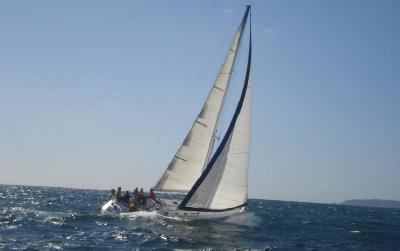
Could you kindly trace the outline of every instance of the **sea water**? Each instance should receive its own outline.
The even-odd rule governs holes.
[[[164,217],[152,212],[144,212],[114,216],[104,216],[100,214],[100,207],[108,199],[109,193],[105,191],[23,186],[0,185],[0,249],[38,249],[42,250],[71,249],[130,249],[134,248],[145,249],[244,249],[249,248],[267,250],[400,250],[400,210],[346,206],[340,205],[260,200],[250,199],[248,212],[222,221],[186,221],[171,217]]]

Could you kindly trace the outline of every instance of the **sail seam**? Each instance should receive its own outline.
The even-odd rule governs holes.
[[[189,157],[185,157],[188,159],[185,161],[200,165],[202,165],[202,163],[199,163],[201,162],[195,160],[195,159]],[[189,168],[194,168],[192,167],[188,166],[190,167],[186,167]]]
[[[188,160],[180,156],[176,155],[175,156],[176,158],[185,162],[189,161]]]
[[[197,123],[201,125],[206,128],[208,128],[208,126],[204,123],[200,121],[197,119],[196,122]]]
[[[222,92],[226,91],[224,90],[223,89],[216,86],[214,86],[214,88]]]
[[[206,149],[207,148],[204,144],[199,141],[192,138],[190,141],[190,145],[191,144],[195,143],[193,144],[195,145],[202,148]],[[185,144],[184,145],[188,146],[189,144],[189,143]]]

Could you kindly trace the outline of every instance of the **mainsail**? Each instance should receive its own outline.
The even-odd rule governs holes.
[[[245,205],[247,201],[248,172],[250,143],[251,113],[252,86],[251,81],[251,54],[252,50],[251,39],[251,22],[250,24],[250,38],[247,67],[245,79],[240,99],[232,119],[222,141],[204,171],[179,206],[180,209],[202,211],[224,211],[233,209]],[[245,14],[244,23],[245,23],[251,6],[248,6]]]
[[[229,87],[234,64],[236,59],[237,51],[240,45],[242,35],[246,22],[248,9],[236,32],[233,42],[214,84],[202,109],[192,126],[184,141],[174,156],[167,169],[155,186],[155,191],[188,192],[199,177],[208,163],[212,150],[216,130],[217,122],[219,118],[224,101],[225,95]]]

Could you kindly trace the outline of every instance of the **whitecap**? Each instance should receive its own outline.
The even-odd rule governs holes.
[[[165,241],[167,241],[167,237],[164,235],[160,235],[160,238]]]
[[[115,240],[120,241],[126,241],[127,239],[127,237],[125,235],[125,231],[118,231],[117,233],[113,235]]]
[[[362,233],[358,230],[354,230],[350,231],[350,233],[357,234]]]
[[[139,212],[122,213],[120,213],[121,218],[122,217],[125,217],[135,219],[140,217],[143,218],[152,218],[157,217],[160,215],[155,211],[152,212],[148,211],[137,211]]]
[[[115,240],[119,241],[123,241],[126,240],[126,237],[122,235],[116,235],[115,238]]]
[[[177,221],[189,221],[191,220],[187,219],[180,218],[176,216],[171,216],[159,215],[162,216],[164,218]]]
[[[21,226],[22,225],[10,225],[5,228],[9,229],[15,229]]]
[[[100,226],[104,225],[102,226],[106,226],[109,224],[105,222],[95,221],[96,225]]]
[[[61,217],[47,216],[44,218],[44,222],[50,223],[54,225],[60,225],[60,226],[64,224],[64,219]]]
[[[62,248],[61,246],[56,244],[50,243],[49,243],[47,247],[50,249],[59,250],[63,249]]]

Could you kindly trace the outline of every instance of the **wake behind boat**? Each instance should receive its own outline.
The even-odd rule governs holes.
[[[248,174],[251,133],[251,108],[252,98],[251,63],[252,48],[251,29],[251,19],[249,23],[249,40],[248,57],[245,78],[240,98],[228,127],[220,143],[216,146],[216,133],[227,92],[229,88],[233,71],[247,21],[250,14],[250,6],[247,6],[244,16],[235,34],[233,41],[225,59],[224,63],[202,108],[185,139],[155,187],[155,191],[165,193],[172,193],[177,192],[185,195],[184,199],[167,199],[163,198],[156,200],[150,205],[144,204],[139,206],[135,206],[137,198],[134,198],[124,205],[120,200],[112,199],[102,206],[102,213],[115,213],[141,211],[156,211],[163,215],[171,216],[188,219],[210,219],[223,218],[244,212],[247,204],[248,188]]]

